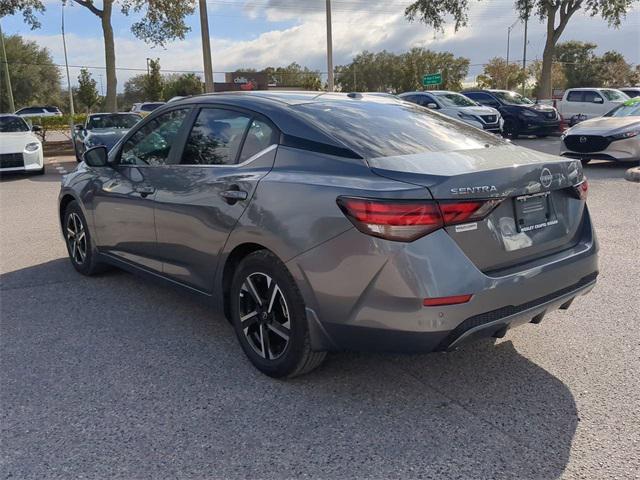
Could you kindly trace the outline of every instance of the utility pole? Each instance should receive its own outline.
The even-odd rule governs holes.
[[[146,60],[147,78],[150,74],[150,67],[149,63],[150,59],[151,58],[147,57]]]
[[[326,0],[326,11],[327,33],[327,56],[328,78],[328,91],[334,91],[334,74],[333,69],[332,46],[332,31],[331,8],[331,0]]]
[[[72,87],[71,87],[67,53],[65,33],[64,22],[64,9],[66,2],[63,0],[61,9],[62,17],[61,28],[63,43],[63,47],[65,62],[67,80],[69,97],[70,111],[70,116],[69,120],[70,132],[71,137],[73,141],[75,135],[74,124],[74,118],[75,114],[74,107]]]
[[[214,86],[212,66],[212,62],[210,40],[208,18],[206,0],[199,0],[199,8],[201,29],[202,47],[204,67],[205,85],[205,92],[210,93],[214,91]]]
[[[524,26],[524,36],[523,55],[522,66],[523,72],[522,95],[525,96],[526,82],[526,65],[527,45],[527,41],[528,23],[530,7],[528,3],[525,11]]]
[[[0,41],[2,52],[2,58],[4,65],[4,72],[6,80],[7,86],[9,107],[10,113],[15,113],[15,107],[12,89],[9,70],[4,41],[4,37],[0,25]]]
[[[510,45],[510,36],[511,32],[515,26],[520,20],[518,18],[512,25],[508,27],[507,49],[506,56],[506,62],[507,70],[506,81],[506,85],[505,89],[508,90],[509,88],[509,67]]]

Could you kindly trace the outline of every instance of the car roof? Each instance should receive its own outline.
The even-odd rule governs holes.
[[[91,116],[110,115],[135,115],[140,116],[138,113],[134,112],[126,111],[128,112],[95,112],[88,115]]]
[[[617,90],[617,88],[607,87],[577,87],[573,88],[568,88],[567,91],[581,91],[600,90]]]

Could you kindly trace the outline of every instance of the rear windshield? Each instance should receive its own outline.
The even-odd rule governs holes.
[[[316,102],[296,105],[291,107],[304,115],[307,119],[332,135],[361,156],[368,158],[413,154],[430,151],[451,151],[483,148],[490,146],[502,145],[506,142],[497,136],[407,102],[385,101],[364,101],[355,100],[338,102]]]
[[[21,118],[17,116],[4,116],[0,118],[0,133],[25,132],[29,131],[30,129],[26,122]]]
[[[94,129],[117,128],[128,129],[134,126],[141,118],[139,115],[131,114],[103,114],[99,115],[93,115],[89,117],[87,124],[87,129]]]
[[[150,112],[163,105],[163,103],[151,103],[147,104],[144,104],[141,106],[141,110],[146,112]]]

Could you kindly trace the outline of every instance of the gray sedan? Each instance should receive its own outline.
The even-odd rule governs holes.
[[[500,337],[509,328],[528,322],[539,323],[547,311],[568,308],[574,299],[593,288],[597,274],[597,244],[586,204],[588,186],[580,162],[517,147],[489,133],[392,97],[308,92],[236,92],[192,97],[172,102],[151,113],[109,151],[104,147],[90,148],[76,171],[64,177],[59,199],[60,222],[73,268],[88,276],[112,265],[176,285],[211,299],[214,307],[222,309],[234,327],[241,347],[255,367],[273,377],[293,377],[318,367],[328,351],[350,350],[418,352],[447,351],[479,337]]]

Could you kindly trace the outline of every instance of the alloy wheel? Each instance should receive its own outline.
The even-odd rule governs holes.
[[[70,255],[74,262],[80,265],[83,264],[86,258],[87,250],[87,242],[85,229],[82,220],[78,214],[72,211],[68,216],[66,226],[67,241],[69,248]]]
[[[274,278],[264,273],[257,272],[251,274],[244,280],[239,293],[239,309],[241,328],[250,346],[258,355],[267,360],[275,360],[282,356],[290,343],[291,331],[291,324],[289,310],[283,293]]]

